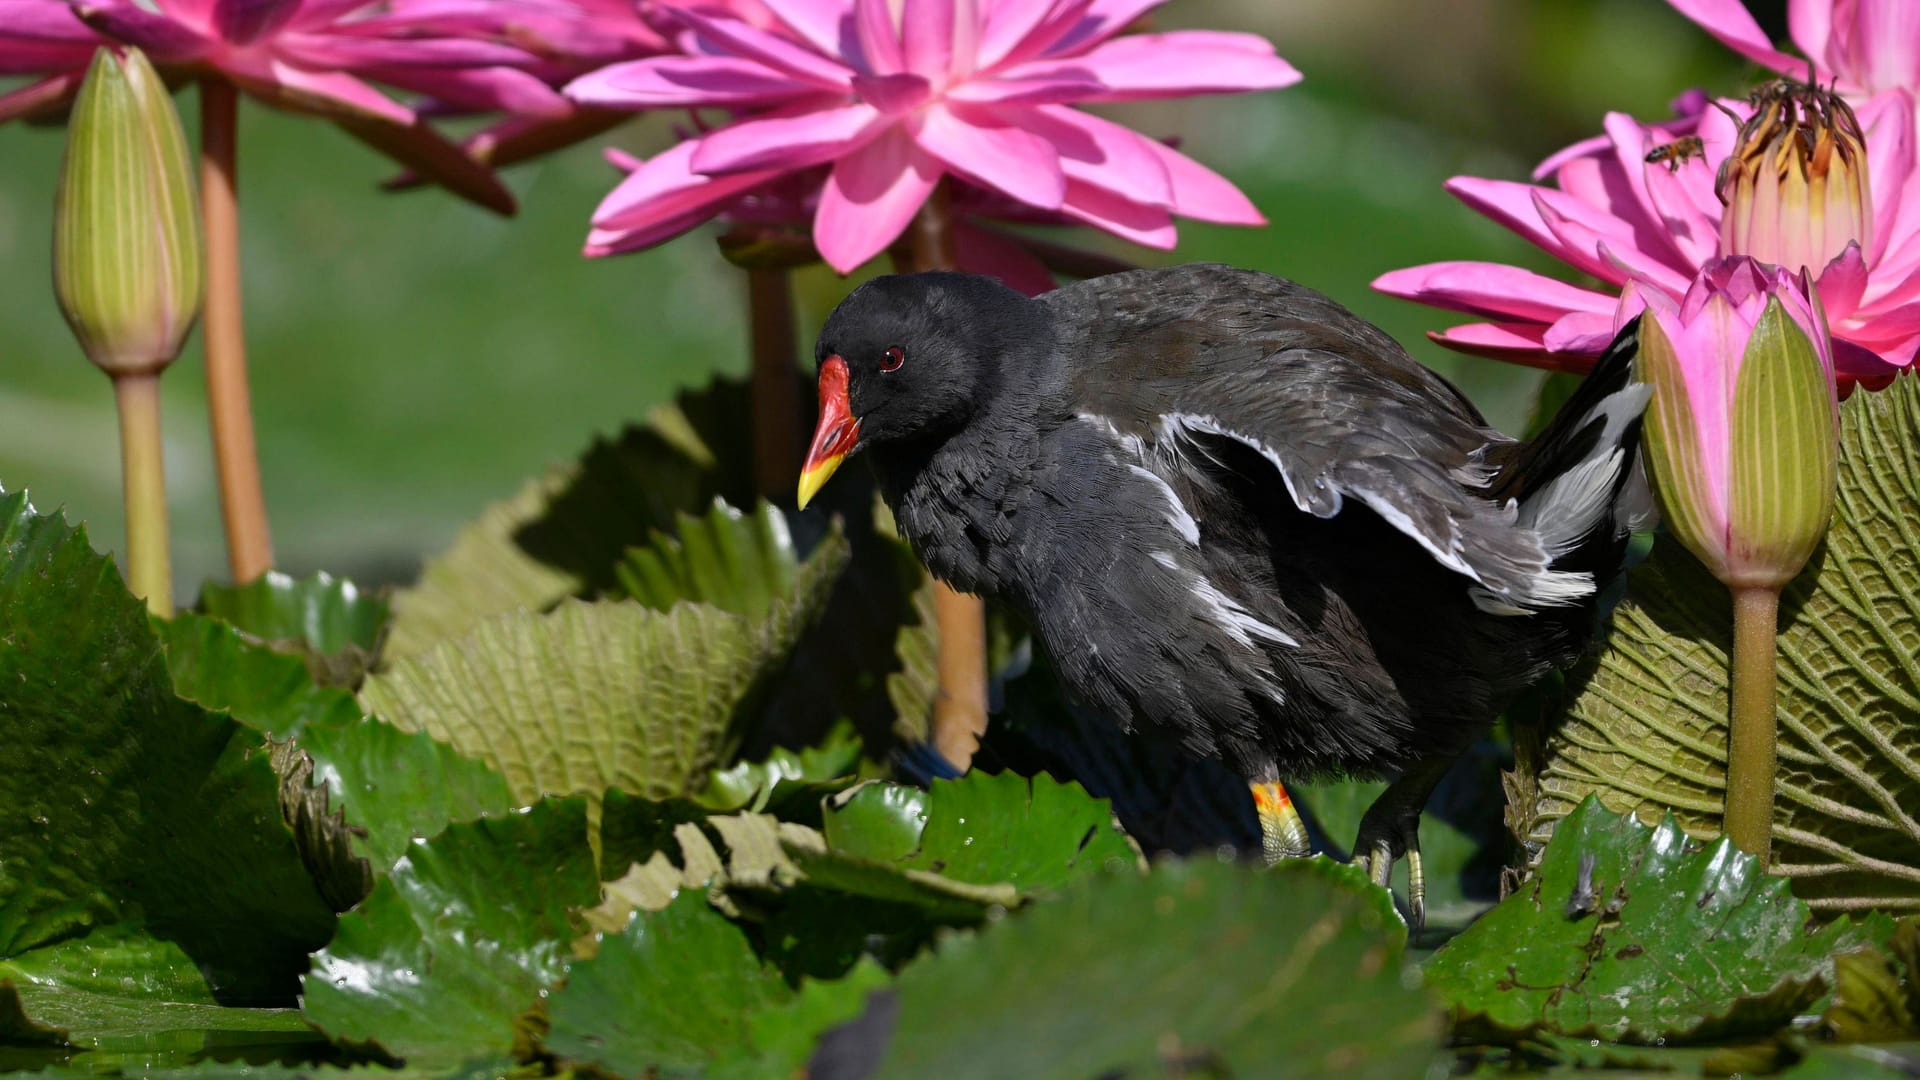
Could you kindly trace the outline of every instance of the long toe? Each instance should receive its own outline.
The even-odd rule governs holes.
[[[1406,838],[1409,870],[1409,897],[1410,931],[1416,935],[1423,929],[1425,917],[1424,904],[1424,875],[1416,828],[1412,835]]]

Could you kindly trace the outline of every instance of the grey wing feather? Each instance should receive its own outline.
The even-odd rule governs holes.
[[[1126,433],[1141,435],[1162,455],[1205,456],[1208,439],[1228,438],[1254,449],[1275,466],[1293,503],[1306,513],[1331,518],[1353,498],[1477,585],[1476,600],[1487,609],[1511,613],[1578,602],[1594,590],[1590,574],[1551,570],[1554,554],[1539,533],[1518,521],[1518,507],[1488,495],[1484,454],[1508,438],[1488,428],[1459,393],[1418,364],[1385,334],[1314,291],[1265,275],[1207,265],[1141,273],[1180,276],[1180,281],[1120,281],[1133,273],[1100,280],[1107,287],[1077,300],[1078,314],[1107,347],[1090,350],[1089,357],[1122,357],[1119,370],[1081,370],[1075,385],[1083,400]],[[1178,289],[1196,301],[1171,314],[1164,303],[1140,306],[1130,297],[1164,297]]]

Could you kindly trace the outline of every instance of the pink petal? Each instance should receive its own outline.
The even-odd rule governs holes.
[[[1457,326],[1444,331],[1427,333],[1430,340],[1455,351],[1552,371],[1568,371],[1582,374],[1591,368],[1594,357],[1575,354],[1556,354],[1547,349],[1543,341],[1546,326],[1530,323],[1480,323]]]
[[[108,0],[97,3],[76,3],[73,9],[88,26],[118,41],[141,48],[153,61],[174,63],[199,59],[213,44],[181,23],[162,14],[153,13],[131,3]]]
[[[524,71],[506,67],[441,68],[395,65],[355,69],[358,75],[404,90],[411,90],[460,109],[478,112],[503,112],[518,116],[555,119],[569,115],[573,109],[566,99],[542,80]]]
[[[886,248],[900,235],[942,176],[942,167],[897,126],[836,163],[822,193],[813,228],[815,245],[824,260],[841,274],[849,273]]]
[[[1859,308],[1869,280],[1869,273],[1859,243],[1851,243],[1823,269],[1817,283],[1819,296],[1830,320],[1837,323],[1851,317]]]
[[[956,0],[904,0],[901,6],[901,31],[903,56],[906,70],[931,80],[944,78],[952,69],[955,56],[955,38],[957,6]]]
[[[76,45],[47,43],[38,41],[10,42],[0,37],[0,76],[22,75],[37,76],[67,68],[84,68],[97,44]]]
[[[1580,230],[1574,242],[1568,242],[1561,231],[1549,226],[1542,209],[1552,199],[1573,207],[1585,206],[1564,193],[1533,185],[1471,177],[1455,177],[1446,182],[1445,188],[1470,207],[1513,230],[1554,257],[1580,270],[1615,283],[1622,279],[1621,272],[1600,258],[1593,248],[1592,230]],[[1564,224],[1567,215],[1559,214],[1555,218]]]
[[[698,36],[714,44],[721,53],[759,62],[780,73],[827,88],[841,89],[848,86],[853,72],[841,63],[734,18],[707,15],[690,8],[675,8],[676,15],[692,27]]]
[[[814,84],[801,82],[755,61],[731,57],[662,56],[611,65],[569,82],[565,91],[568,97],[585,104],[627,109],[667,106],[761,106],[815,90]]]
[[[32,82],[0,95],[0,124],[19,119],[34,119],[42,116],[55,115],[65,110],[77,94],[85,76],[84,68]]]
[[[1025,130],[1011,127],[987,115],[961,114],[954,108],[937,104],[921,112],[914,140],[957,173],[1026,203],[1046,209],[1058,209],[1065,194],[1066,181],[1058,151],[1048,140]]]
[[[1168,211],[1131,202],[1109,192],[1076,180],[1069,180],[1060,213],[1144,246],[1162,250],[1171,250],[1177,242],[1177,232]]]
[[[864,62],[866,74],[882,75],[900,72],[905,67],[900,40],[887,0],[854,0],[854,11],[856,35]]]
[[[309,67],[410,66],[433,67],[509,66],[527,63],[528,55],[515,48],[490,42],[444,38],[423,39],[375,38],[333,33],[288,32],[277,35],[268,47],[283,58]]]
[[[1162,145],[1118,124],[1071,108],[1051,106],[1004,111],[1000,116],[1050,142],[1058,154],[1063,175],[1103,188],[1129,201],[1171,210],[1174,206],[1174,190],[1169,171],[1156,149]]]
[[[947,96],[950,100],[983,105],[1047,105],[1087,100],[1103,93],[1106,87],[1090,74],[1068,70],[1062,70],[1046,76],[1035,78],[992,77],[973,79],[949,90]]]
[[[1552,322],[1572,312],[1606,314],[1610,319],[1616,298],[1513,266],[1482,262],[1455,261],[1436,263],[1389,272],[1374,280],[1372,287],[1382,292],[1433,306],[1499,319]]]
[[[1554,321],[1543,336],[1543,343],[1550,352],[1583,354],[1596,357],[1604,351],[1617,332],[1613,312],[1609,310],[1604,312],[1571,312]]]
[[[1110,102],[1282,88],[1300,80],[1300,73],[1273,53],[1270,43],[1251,35],[1198,31],[1177,31],[1165,33],[1130,35],[1109,41],[1071,59],[1035,61],[1006,69],[1005,76],[1020,79],[1047,79],[1089,73],[1107,88],[1105,93],[1084,100]]]
[[[630,174],[603,199],[592,216],[592,225],[599,229],[628,231],[647,228],[660,222],[698,212],[711,216],[737,197],[779,175],[778,171],[766,170],[711,177],[695,172],[690,165],[698,144],[698,139],[677,144],[648,161],[636,163]]]
[[[1059,20],[1061,24],[1056,32],[1062,34],[1080,17],[1089,0],[1032,0],[1032,2],[1003,2],[989,6],[978,50],[978,70],[989,70],[1006,59],[1013,50],[1032,40],[1039,27],[1051,20]]]
[[[870,136],[883,119],[872,105],[857,103],[782,116],[740,121],[717,130],[700,139],[692,164],[695,171],[716,174],[763,168],[790,170],[825,162],[841,155]]]
[[[1051,271],[1016,240],[994,229],[983,228],[965,220],[955,221],[952,229],[957,268],[967,272],[982,274],[996,278],[1009,287],[1029,296],[1036,296],[1054,289],[1057,283]]]
[[[1167,171],[1173,188],[1173,210],[1177,214],[1199,220],[1229,225],[1264,226],[1268,222],[1247,196],[1228,180],[1193,159],[1158,141],[1147,140]]]
[[[212,0],[211,6],[207,9],[208,25],[225,42],[235,45],[247,45],[280,29],[301,8],[300,0]]]
[[[1162,5],[1168,0],[1091,0],[1084,11],[1066,29],[1058,40],[1049,44],[1047,51],[1055,55],[1064,55],[1093,47],[1124,31],[1148,12]]]
[[[1912,90],[1920,86],[1920,7],[1909,0],[1855,0],[1852,23],[1843,41],[1849,65],[1841,70],[1868,92],[1897,88]],[[1838,59],[1829,51],[1829,58],[1839,68]]]
[[[1915,126],[1913,100],[1905,91],[1893,90],[1878,95],[1858,108],[1857,116],[1869,148],[1867,159],[1870,189],[1874,215],[1870,254],[1878,262],[1920,253],[1914,242],[1920,230],[1920,199],[1905,197],[1920,194],[1915,188]]]
[[[853,81],[854,92],[862,100],[874,106],[887,116],[896,116],[918,107],[932,95],[932,85],[927,78],[905,72],[888,75],[856,75]]]
[[[1777,51],[1740,0],[1668,0],[1672,6],[1723,43],[1752,60],[1777,72],[1806,76],[1806,62]]]
[[[313,71],[271,59],[264,64],[235,65],[225,68],[228,75],[241,87],[270,101],[280,101],[323,114],[371,117],[401,126],[411,127],[418,119],[415,113],[356,77],[342,73]]]
[[[99,40],[96,34],[82,22],[67,4],[48,0],[0,0],[0,41],[14,42],[25,41],[90,47]],[[0,65],[5,63],[5,56],[0,54]]]
[[[759,0],[774,17],[822,54],[833,56],[847,55],[851,34],[850,9],[845,0]]]
[[[1790,37],[1804,54],[1817,60],[1824,57],[1829,40],[1834,0],[1788,0],[1787,19]]]

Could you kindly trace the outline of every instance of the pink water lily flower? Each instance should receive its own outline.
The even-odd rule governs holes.
[[[1841,92],[1863,100],[1887,89],[1920,92],[1920,6],[1909,0],[1788,0],[1788,30],[1795,45],[1813,62],[1812,82],[1835,83]],[[1809,78],[1809,60],[1778,51],[1740,0],[1668,0],[1671,5],[1734,50],[1776,72],[1805,80]]]
[[[1916,170],[1913,100],[1904,91],[1887,91],[1859,110],[1865,168],[1845,170],[1838,155],[1805,165],[1793,160],[1758,188],[1727,188],[1732,205],[1723,204],[1716,183],[1722,164],[1736,151],[1742,121],[1754,114],[1748,102],[1724,101],[1713,107],[1697,94],[1678,103],[1686,112],[1675,121],[1651,126],[1619,113],[1606,117],[1604,138],[1581,143],[1547,160],[1534,175],[1551,185],[1458,176],[1445,185],[1455,196],[1593,280],[1579,285],[1509,265],[1466,261],[1442,262],[1386,273],[1373,283],[1381,292],[1486,318],[1429,336],[1459,351],[1559,370],[1585,371],[1620,324],[1654,293],[1676,301],[1686,294],[1699,268],[1723,256],[1747,255],[1811,273],[1832,330],[1836,364],[1843,379],[1878,383],[1911,364],[1920,345],[1920,170]],[[1675,142],[1690,135],[1701,140],[1695,151]],[[1771,165],[1782,159],[1748,156],[1741,159]],[[1789,132],[1781,145],[1800,146]]]
[[[686,53],[613,65],[570,84],[567,94],[583,104],[622,109],[711,108],[751,114],[699,135],[641,164],[605,199],[592,220],[597,233],[675,232],[781,177],[827,165],[811,225],[815,246],[830,266],[847,273],[889,246],[947,173],[1020,203],[1154,247],[1172,247],[1175,215],[1231,224],[1262,224],[1260,212],[1228,181],[1162,143],[1070,105],[1267,89],[1290,85],[1301,77],[1264,39],[1248,34],[1189,31],[1118,36],[1136,18],[1165,0],[827,0],[761,0],[777,26],[764,30],[736,17],[688,8],[672,11],[687,36]]]
[[[116,43],[140,47],[169,78],[221,78],[271,105],[324,115],[381,150],[487,202],[506,199],[506,193],[473,177],[479,170],[427,128],[417,111],[376,88],[375,83],[424,95],[466,109],[561,116],[570,106],[553,88],[525,69],[534,59],[521,47],[467,36],[456,25],[497,0],[438,0],[432,9],[395,10],[380,0],[43,0],[0,0],[0,73],[39,75],[39,79],[0,98],[0,120],[56,114],[69,103],[95,46]]]

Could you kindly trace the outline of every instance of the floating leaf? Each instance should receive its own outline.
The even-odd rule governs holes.
[[[214,710],[224,711],[275,741],[275,768],[282,778],[282,809],[312,873],[335,910],[344,910],[365,895],[375,871],[382,870],[401,854],[412,837],[435,834],[452,821],[470,820],[514,805],[504,780],[489,768],[422,733],[407,733],[363,714],[358,701],[345,690],[315,684],[307,664],[250,639],[224,620],[184,613],[160,627],[177,693]]]
[[[378,655],[390,615],[386,602],[363,592],[354,583],[322,572],[299,580],[273,570],[245,586],[231,586],[210,582],[202,588],[199,609],[278,649],[301,657],[321,684],[353,688],[362,680]]]
[[[671,528],[675,512],[699,510],[721,495],[742,506],[752,491],[725,438],[704,442],[700,432],[733,432],[745,437],[737,418],[746,414],[744,385],[722,381],[697,394],[684,395],[677,406],[657,410],[648,427],[631,427],[616,439],[597,440],[578,461],[553,468],[508,499],[492,505],[459,535],[450,549],[428,561],[417,584],[393,596],[394,622],[385,653],[394,659],[419,655],[436,643],[462,637],[487,620],[513,611],[546,611],[567,597],[589,595],[616,586],[616,571],[629,547],[646,542],[651,532]]]
[[[794,641],[823,604],[847,558],[844,540],[828,540],[800,568],[792,592],[763,617],[753,620],[704,605],[682,604],[662,613],[631,602],[565,602],[552,614],[514,613],[485,622],[465,638],[444,643],[369,680],[361,695],[369,710],[407,731],[425,731],[500,770],[520,801],[579,791],[597,795],[609,786],[659,799],[688,793],[704,783],[737,738],[739,712],[759,680],[784,660]]]
[[[885,973],[876,965],[864,963],[838,981],[808,980],[796,991],[778,969],[762,962],[745,932],[710,906],[699,892],[685,892],[662,909],[636,915],[621,932],[605,937],[594,957],[570,964],[566,985],[550,1001],[552,1027],[547,1046],[565,1061],[590,1065],[623,1076],[696,1073],[710,1077],[752,1078],[795,1075],[803,1067],[819,1032],[857,1016],[869,991],[885,983]]]
[[[1834,995],[1819,1025],[1822,1034],[1837,1041],[1858,1042],[1920,1039],[1920,919],[1906,919],[1895,929],[1884,950],[1862,949],[1835,957]]]
[[[822,743],[797,751],[779,748],[760,761],[743,761],[714,773],[706,787],[692,797],[702,805],[717,811],[747,810],[770,812],[787,819],[819,824],[821,799],[849,787],[860,767],[863,744],[849,723],[832,729]]]
[[[707,603],[734,614],[753,617],[764,615],[791,590],[799,563],[784,515],[764,500],[748,515],[717,499],[705,515],[677,514],[672,534],[655,530],[648,544],[630,549],[615,571],[624,594],[648,607],[663,611],[684,600]]]
[[[316,956],[304,982],[303,1005],[307,1018],[334,1038],[376,1044],[415,1067],[440,1069],[479,1056],[525,1058],[537,1031],[531,1015],[561,975],[573,932],[568,913],[597,901],[601,881],[587,839],[587,800],[577,797],[543,802],[525,812],[452,826],[435,838],[416,843],[356,910],[342,917],[335,940]]]
[[[1842,408],[1842,454],[1835,522],[1822,553],[1783,595],[1779,653],[1779,754],[1773,870],[1794,880],[1795,892],[1819,909],[1920,909],[1920,612],[1920,377],[1908,375],[1880,393],[1855,393]],[[1731,616],[1727,591],[1676,544],[1664,541],[1629,577],[1628,601],[1615,610],[1607,650],[1584,673],[1566,721],[1546,746],[1544,764],[1515,783],[1525,800],[1514,809],[1522,838],[1538,846],[1589,793],[1650,823],[1668,812],[1695,836],[1717,835],[1724,798]]]
[[[1830,984],[1833,954],[1869,944],[1891,931],[1883,919],[1863,925],[1844,920],[1815,928],[1806,904],[1791,895],[1787,881],[1761,873],[1754,860],[1725,841],[1694,843],[1670,819],[1654,830],[1611,812],[1590,798],[1558,830],[1531,881],[1438,951],[1424,968],[1429,985],[1445,995],[1465,1029],[1499,1039],[1537,1030],[1646,1043],[1772,1033],[1819,999]]]
[[[10,978],[36,1013],[64,991],[63,982],[25,978],[25,971],[78,972],[63,961],[105,934],[114,941],[167,945],[132,952],[146,961],[127,977],[99,990],[149,1002],[280,1004],[289,1002],[305,955],[332,933],[333,913],[316,892],[280,814],[275,776],[257,733],[173,695],[165,661],[142,603],[128,593],[111,561],[89,549],[84,532],[33,511],[23,495],[0,495],[0,687],[0,846],[0,978]]]
[[[898,980],[898,1022],[887,1041],[882,1077],[1072,1078],[1161,1074],[1400,1078],[1424,1074],[1439,1045],[1439,1015],[1425,994],[1409,988],[1400,963],[1405,931],[1385,891],[1367,885],[1360,871],[1315,858],[1264,870],[1211,860],[1160,862],[1146,875],[1108,873],[1068,883],[1061,896],[973,932],[947,936],[934,956],[909,965]]]

